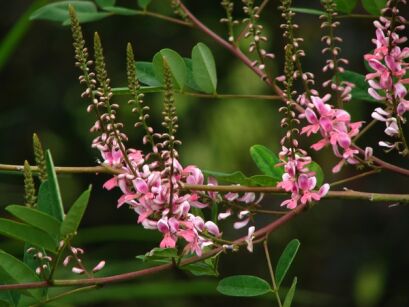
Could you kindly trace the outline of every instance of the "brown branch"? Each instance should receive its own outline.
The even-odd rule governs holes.
[[[373,202],[392,202],[409,203],[409,194],[393,194],[377,193],[365,192],[350,190],[343,191],[329,191],[327,195],[323,199],[346,199],[365,200]],[[275,187],[252,187],[246,186],[228,185],[224,186],[194,185],[183,184],[181,187],[187,190],[213,191],[222,192],[241,192],[270,193],[285,195],[290,194],[283,190]]]
[[[111,168],[107,166],[73,166],[61,167],[57,166],[55,169],[56,173],[64,174],[78,174],[82,173],[97,174],[101,173],[114,174],[120,174],[122,171]],[[24,169],[23,165],[0,164],[0,171],[4,171],[17,172],[23,174]],[[34,174],[39,172],[38,166],[31,166],[31,170]]]
[[[138,11],[140,12],[139,15],[154,17],[155,18],[160,19],[183,26],[192,27],[192,24],[183,20],[175,18],[157,13],[149,11]]]
[[[140,277],[155,274],[170,269],[174,266],[172,263],[162,265],[137,271],[129,272],[121,274],[104,277],[99,277],[70,280],[64,280],[44,281],[15,284],[0,285],[0,291],[23,289],[29,289],[49,287],[83,286],[108,284],[132,280]],[[285,215],[277,219],[273,222],[265,226],[254,233],[255,238],[259,238],[268,234],[285,224],[307,207],[306,203],[289,212]],[[200,256],[195,256],[181,261],[179,266],[183,266],[209,258],[223,251],[223,247],[219,247]],[[247,237],[245,236],[234,241],[235,244],[243,244]]]

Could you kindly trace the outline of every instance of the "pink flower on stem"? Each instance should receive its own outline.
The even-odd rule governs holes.
[[[297,153],[293,153],[284,146],[280,154],[280,158],[285,164],[284,169],[285,173],[283,174],[282,179],[276,186],[283,189],[286,191],[291,193],[291,198],[285,200],[280,204],[290,209],[295,209],[300,203],[305,204],[314,201],[318,201],[328,193],[329,189],[329,185],[327,184],[322,185],[318,191],[314,190],[316,186],[317,182],[314,172],[309,171],[308,166],[311,162],[311,158],[307,156],[302,156]]]
[[[397,33],[404,30],[406,21],[403,17],[396,15],[400,12],[396,6],[400,1],[395,2],[387,5],[393,5],[384,10],[385,13],[392,12],[394,21],[382,16],[374,22],[376,38],[372,40],[376,47],[373,52],[365,55],[364,58],[373,71],[366,75],[366,79],[369,85],[368,93],[375,99],[386,104],[386,108],[376,108],[372,115],[374,119],[384,122],[386,126],[385,133],[391,137],[400,137],[398,121],[405,122],[404,115],[409,109],[409,101],[405,98],[407,95],[407,90],[405,86],[409,81],[406,77],[408,69],[409,48],[404,46],[403,50],[399,45],[407,41],[405,36],[401,36]],[[378,144],[389,149],[398,148],[398,143],[393,144],[382,141]]]
[[[352,138],[358,134],[363,122],[352,122],[349,113],[344,110],[334,108],[332,105],[325,103],[332,97],[328,94],[322,98],[315,96],[311,96],[311,103],[305,102],[307,106],[304,113],[300,115],[301,118],[305,118],[308,122],[310,124],[302,128],[301,133],[309,136],[312,134],[320,134],[322,139],[311,146],[314,150],[318,151],[330,144],[335,155],[342,159],[333,169],[333,172],[338,172],[342,166],[347,162],[350,164],[356,164],[359,162],[355,157],[359,152],[351,147],[352,143]]]

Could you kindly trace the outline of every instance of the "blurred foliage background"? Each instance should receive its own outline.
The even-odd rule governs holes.
[[[358,201],[325,201],[270,235],[270,246],[274,263],[288,241],[297,237],[301,242],[301,248],[292,270],[299,280],[295,306],[409,306],[409,222],[409,207]],[[80,99],[81,88],[77,81],[78,72],[74,66],[71,36],[69,28],[47,22],[36,21],[28,24],[27,32],[1,68],[0,163],[21,164],[26,158],[33,162],[31,139],[33,132],[38,133],[45,147],[52,149],[55,165],[94,165],[99,154],[89,147],[93,137],[88,131],[94,118],[85,112],[87,102]],[[263,144],[278,153],[280,136],[283,132],[279,126],[281,116],[278,112],[279,102],[255,100],[216,100],[177,96],[177,104],[180,121],[179,137],[183,142],[180,153],[183,164],[197,164],[200,168],[228,172],[240,170],[250,175],[258,173],[247,152],[252,144]],[[176,50],[183,56],[189,56],[193,46],[201,40],[211,48],[216,58],[219,81],[219,93],[271,94],[270,90],[241,63],[198,31],[147,17],[116,16],[83,26],[89,46],[94,31],[98,31],[102,38],[113,86],[124,86],[126,81],[125,47],[128,40],[134,44],[137,60],[150,61],[156,52],[167,47]],[[76,243],[87,250],[86,260],[107,259],[107,267],[100,274],[105,275],[134,270],[140,266],[135,257],[158,245],[159,235],[142,229],[136,223],[136,215],[126,208],[116,209],[117,192],[107,192],[101,187],[107,175],[61,175],[59,179],[65,205],[69,205],[90,182],[94,185],[92,199]],[[273,296],[251,299],[223,297],[215,291],[216,278],[197,278],[180,271],[170,271],[124,284],[107,286],[99,290],[70,297],[54,306],[248,306],[272,306]],[[372,49],[371,39],[374,31],[370,19],[344,19],[337,33],[343,38],[342,55],[350,60],[349,70],[365,73],[362,55]],[[298,35],[305,39],[303,46],[306,51],[305,70],[315,72],[319,83],[329,76],[319,77],[324,62],[318,16],[299,14],[295,19],[300,25]],[[253,254],[243,252],[222,256],[220,263],[221,276],[236,274],[252,274],[269,279],[262,249],[257,246]],[[408,193],[409,179],[399,175],[384,173],[348,185],[348,188],[366,191]],[[282,41],[279,28],[281,20],[277,9],[278,1],[274,0],[264,10],[262,21],[268,34],[270,48],[277,56],[273,70],[278,74],[282,66]],[[224,13],[218,0],[196,1],[184,1],[200,19],[220,34],[226,33],[224,26],[218,22]],[[4,214],[3,207],[9,204],[23,202],[23,177],[0,174],[0,214]],[[0,30],[2,39],[32,3],[21,1],[0,1]],[[355,174],[357,170],[346,166],[340,175],[333,176],[330,171],[336,161],[328,149],[318,154],[311,151],[311,155],[325,169],[327,182]],[[132,146],[141,147],[141,131],[131,129],[133,119],[125,97],[117,101],[123,105],[120,114],[125,122]],[[374,105],[353,100],[347,107],[355,120],[368,120]],[[160,127],[161,94],[147,94],[145,100],[153,109],[154,127]],[[383,133],[382,125],[377,125],[360,144],[375,145]],[[0,248],[15,254],[21,253],[23,245],[0,239]],[[151,8],[169,14],[168,1],[154,0]],[[268,196],[262,205],[269,208],[278,208],[281,200]],[[319,8],[319,1],[298,1],[293,6]],[[408,167],[409,163],[392,153],[387,157],[391,162]],[[235,236],[231,223],[227,222],[222,226],[226,233]],[[136,8],[136,0],[117,2],[131,8]],[[265,225],[270,218],[260,216],[255,226]],[[241,16],[240,1],[236,1],[237,13]],[[48,1],[36,1],[37,6]],[[61,271],[60,277],[70,273]],[[377,155],[384,156],[380,150]]]

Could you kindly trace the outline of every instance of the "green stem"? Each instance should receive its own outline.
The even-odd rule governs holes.
[[[279,290],[276,284],[275,276],[274,273],[268,248],[267,238],[263,241],[263,245],[269,271],[271,277],[272,283],[272,287],[279,307],[282,307],[282,303],[280,298],[278,290]]]
[[[79,288],[74,289],[57,295],[39,303],[29,306],[31,307],[39,307],[51,302],[73,294],[86,291],[95,289],[99,287],[101,287],[97,285],[90,285],[92,286],[87,286]]]
[[[54,260],[51,266],[51,270],[49,275],[47,279],[48,281],[52,281],[55,271],[60,261],[62,254],[65,249],[66,245],[67,247],[67,242],[64,241],[64,243],[60,248],[54,258]]]

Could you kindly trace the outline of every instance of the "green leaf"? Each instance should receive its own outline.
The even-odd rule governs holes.
[[[366,11],[372,15],[376,16],[380,16],[380,13],[381,9],[385,8],[387,1],[388,0],[361,0],[362,2],[363,7]]]
[[[46,164],[48,177],[47,182],[48,180],[48,198],[49,204],[43,204],[47,207],[38,208],[42,211],[51,215],[57,219],[57,220],[62,221],[64,216],[64,211],[60,191],[56,174],[52,158],[51,153],[48,149],[46,152]],[[37,205],[40,207],[40,204]]]
[[[158,80],[163,84],[163,62],[164,58],[165,58],[169,66],[172,75],[174,80],[174,84],[176,88],[178,88],[182,91],[184,87],[186,81],[187,71],[185,62],[181,56],[175,51],[171,49],[166,48],[161,50],[157,53],[155,55],[152,62],[155,75]]]
[[[194,275],[195,276],[219,276],[218,267],[218,263],[219,255],[218,255],[213,256],[213,257],[181,267],[182,270],[188,271]]]
[[[283,303],[283,307],[291,307],[291,306],[294,296],[297,283],[297,277],[294,277],[292,284],[286,295],[285,299]]]
[[[224,173],[215,171],[203,170],[204,175],[215,177],[219,181],[225,183],[238,184],[246,186],[275,186],[277,183],[277,178],[265,175],[257,175],[250,177],[248,177],[241,172],[242,171],[238,171],[231,173]]]
[[[183,58],[185,62],[187,70],[186,85],[188,87],[193,90],[200,92],[203,90],[196,84],[196,83],[193,76],[193,64],[191,59],[187,58]]]
[[[160,81],[156,78],[154,71],[153,64],[149,62],[140,61],[135,63],[136,67],[136,72],[138,80],[142,83],[150,86],[157,87],[162,85]]]
[[[95,1],[99,7],[103,8],[106,7],[111,7],[115,6],[116,0],[95,0]]]
[[[71,208],[70,208],[61,225],[61,236],[64,237],[75,234],[79,226],[84,214],[88,204],[91,191],[91,185],[87,190],[82,193],[74,203]]]
[[[252,184],[252,185],[263,186],[269,187],[276,186],[278,181],[276,178],[270,176],[264,175],[255,175],[250,177]]]
[[[283,175],[284,171],[282,166],[275,166],[281,162],[277,156],[271,150],[266,147],[262,145],[253,145],[250,149],[250,154],[252,158],[257,166],[264,174],[274,178],[279,181],[281,180]]]
[[[106,11],[119,15],[129,16],[138,15],[140,12],[136,10],[131,9],[124,7],[107,6],[107,7],[102,8]]]
[[[315,173],[315,176],[317,180],[317,187],[320,187],[324,182],[324,173],[320,165],[317,163],[313,161],[311,163],[307,165],[307,168],[311,171]]]
[[[138,6],[145,10],[146,10],[148,6],[151,2],[151,0],[138,0]]]
[[[235,275],[237,276],[232,276],[222,279],[217,286],[217,290],[221,293],[225,295],[231,296],[246,297],[259,296],[267,293],[271,291],[270,286],[268,282],[258,277],[249,275]]]
[[[6,219],[0,218],[0,234],[14,239],[29,243],[38,247],[42,247],[49,251],[54,252],[56,251],[57,241],[53,239],[50,235],[43,231],[28,225],[16,222]]]
[[[57,238],[59,237],[59,232],[61,223],[53,217],[36,209],[27,207],[20,205],[10,205],[6,207],[6,211],[13,215],[22,221],[28,224],[46,232],[51,236]]]
[[[31,14],[30,20],[46,20],[59,22],[63,22],[69,18],[68,10],[68,6],[71,5],[74,7],[79,18],[82,14],[97,13],[97,7],[93,2],[89,1],[60,1],[58,2],[50,3],[40,8]]]
[[[232,173],[225,173],[213,171],[204,170],[203,172],[205,175],[214,177],[220,181],[227,183],[237,184],[246,185],[250,185],[253,183],[251,179],[245,176],[241,171],[237,171]]]
[[[12,279],[19,283],[36,282],[40,280],[36,274],[25,264],[18,259],[2,250],[0,250],[0,268]],[[35,298],[40,299],[42,293],[41,289],[30,289],[26,291]]]
[[[136,256],[136,258],[144,262],[151,263],[153,262],[158,263],[168,263],[172,261],[172,258],[178,258],[178,252],[176,248],[154,248],[149,252],[144,255],[140,255]]]
[[[101,12],[94,12],[92,13],[85,13],[77,14],[77,17],[80,23],[84,23],[97,21],[103,19],[112,15],[111,13]],[[71,24],[71,20],[68,18],[62,22],[63,27],[64,26],[68,26]]]
[[[215,61],[212,53],[210,49],[206,45],[202,43],[198,43],[192,50],[192,64],[194,81],[198,85],[200,89],[206,93],[211,93],[215,94],[217,87],[217,77]]]
[[[325,15],[326,13],[324,11],[320,10],[307,8],[291,7],[290,9],[294,12],[308,14],[312,15],[316,15],[320,16],[321,15]]]
[[[346,70],[345,72],[341,73],[338,74],[339,80],[342,81],[346,81],[355,84],[355,88],[354,86],[351,92],[352,98],[352,99],[378,103],[380,103],[368,94],[369,85],[368,84],[365,80],[365,76],[355,72]]]
[[[277,264],[276,271],[276,282],[277,288],[279,288],[287,273],[298,251],[300,244],[299,240],[295,239],[293,239],[293,240],[289,242],[280,257]]]
[[[357,0],[334,0],[334,4],[335,3],[337,7],[337,11],[348,14],[351,13],[356,6],[357,4]]]

